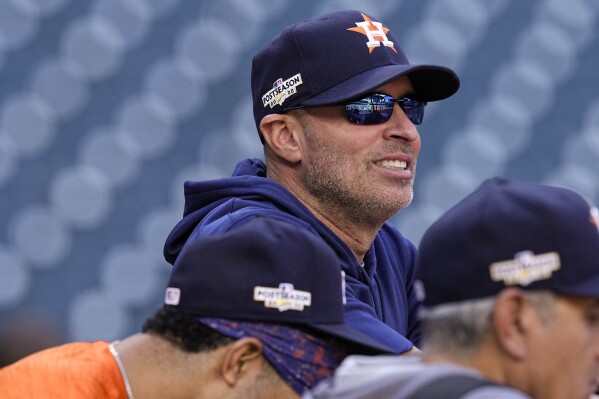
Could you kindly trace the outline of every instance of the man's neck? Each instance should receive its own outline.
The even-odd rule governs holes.
[[[305,206],[309,209],[312,214],[322,222],[346,244],[354,255],[358,263],[362,263],[366,253],[370,248],[375,238],[383,224],[387,219],[383,216],[373,221],[372,215],[355,214],[358,212],[341,209],[334,204],[325,203],[322,199],[316,197],[307,191],[305,187],[298,183],[297,178],[289,169],[280,168],[274,163],[269,165],[267,176],[282,185],[290,192]]]
[[[203,378],[203,373],[188,369],[193,366],[190,362],[186,362],[180,349],[175,349],[172,344],[157,336],[150,334],[135,334],[119,342],[115,346],[127,374],[135,399],[155,399],[167,397],[172,398],[190,398],[196,387],[202,386],[205,392],[211,392],[208,379]]]
[[[380,225],[371,227],[349,220],[346,215],[325,210],[316,205],[298,198],[310,211],[347,245],[354,255],[358,263],[362,263],[366,253],[370,248],[381,226]]]
[[[500,383],[505,383],[506,379],[506,371],[504,366],[502,354],[486,345],[482,345],[479,349],[472,353],[434,353],[426,352],[423,357],[423,363],[447,363],[469,368],[481,373],[487,379]]]

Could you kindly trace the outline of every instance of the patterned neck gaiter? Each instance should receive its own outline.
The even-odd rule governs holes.
[[[323,379],[330,377],[341,362],[347,355],[346,346],[332,338],[319,337],[298,329],[278,324],[245,322],[214,318],[199,318],[198,320],[225,335],[234,338],[253,337],[258,339],[263,343],[263,355],[282,379],[287,383],[301,396],[304,391],[310,389]]]

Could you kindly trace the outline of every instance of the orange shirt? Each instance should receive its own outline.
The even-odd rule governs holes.
[[[91,343],[71,343],[38,352],[0,369],[0,395],[1,399],[42,398],[75,398],[79,399],[92,398],[115,399],[127,399],[124,382],[117,364],[109,349],[109,342],[98,341]]]

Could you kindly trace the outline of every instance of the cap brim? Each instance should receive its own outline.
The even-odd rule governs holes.
[[[362,354],[368,354],[372,355],[377,354],[396,354],[397,352],[383,344],[360,332],[344,324],[312,324],[312,323],[307,326],[315,330],[337,338],[341,339],[359,347],[358,351]]]
[[[593,298],[599,298],[599,275],[595,275],[588,278],[576,284],[566,286],[566,285],[562,283],[557,286],[546,288],[559,294]]]
[[[348,79],[322,92],[315,96],[301,102],[302,106],[331,105],[355,98],[402,76],[408,76],[414,88],[414,94],[410,97],[419,101],[430,102],[444,99],[449,97],[459,90],[460,82],[458,76],[450,68],[432,65],[386,65],[363,72]]]

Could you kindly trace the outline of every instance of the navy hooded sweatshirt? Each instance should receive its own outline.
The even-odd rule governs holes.
[[[266,176],[266,166],[260,159],[248,159],[238,163],[232,177],[206,181],[189,181],[184,184],[185,204],[183,219],[176,225],[167,238],[164,249],[165,260],[173,264],[186,243],[206,235],[223,233],[242,225],[258,215],[280,218],[294,223],[322,237],[335,251],[345,272],[346,288],[345,322],[355,328],[386,345],[398,353],[404,352],[419,344],[420,330],[416,317],[418,304],[413,284],[416,250],[413,244],[401,235],[391,223],[384,224],[364,258],[364,265],[360,266],[348,246],[310,212],[297,198],[281,185]]]

